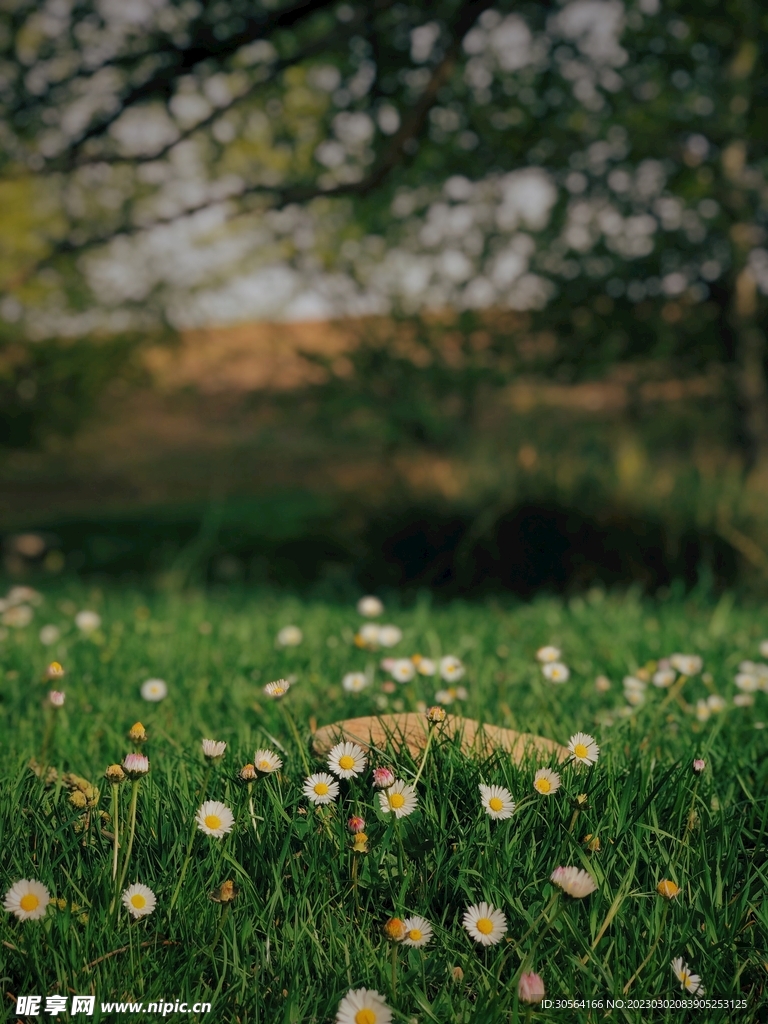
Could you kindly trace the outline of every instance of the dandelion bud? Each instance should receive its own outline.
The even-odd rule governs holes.
[[[437,724],[443,722],[446,717],[446,712],[444,708],[437,705],[427,708],[426,712],[426,716],[430,724]]]
[[[254,765],[249,763],[243,766],[240,770],[238,774],[239,779],[244,782],[253,782],[258,777]]]
[[[147,739],[147,734],[144,726],[140,722],[136,722],[130,729],[128,732],[128,738],[134,743],[144,743]]]
[[[129,778],[137,780],[149,772],[149,761],[146,756],[136,753],[129,753],[124,759],[122,766]]]
[[[537,1003],[542,1001],[545,996],[545,989],[543,980],[538,974],[531,972],[521,974],[518,985],[518,997],[520,1001],[528,1003]]]
[[[692,765],[692,769],[695,774],[701,774],[705,769],[706,765],[706,761],[702,759],[695,759]]]
[[[57,708],[63,706],[65,701],[65,696],[64,692],[53,690],[49,692],[48,697],[49,702],[52,706]]]
[[[74,790],[69,797],[69,802],[75,807],[79,809],[84,809],[88,803],[87,796],[79,790]]]
[[[403,940],[407,934],[407,929],[404,922],[400,919],[396,918],[392,918],[387,921],[383,927],[383,931],[385,935],[390,941],[399,942]]]
[[[384,767],[380,767],[373,770],[373,784],[376,789],[385,789],[391,787],[395,781],[394,773],[388,768]]]
[[[350,832],[354,834],[364,833],[365,826],[365,822],[362,817],[353,815],[348,819],[347,826]]]
[[[657,892],[666,899],[670,900],[676,897],[681,891],[679,886],[671,880],[661,880],[657,887]]]
[[[120,764],[112,764],[105,770],[105,777],[111,784],[118,784],[124,782],[126,778],[126,774]]]
[[[66,674],[65,670],[61,664],[55,661],[47,666],[45,674],[47,679],[61,678]]]

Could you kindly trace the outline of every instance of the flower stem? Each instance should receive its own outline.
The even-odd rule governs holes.
[[[116,880],[118,867],[119,835],[119,797],[118,790],[119,788],[117,784],[112,784],[112,805],[113,827],[113,853],[112,876],[113,882]]]
[[[396,984],[397,966],[398,950],[397,943],[393,941],[391,944],[391,975],[392,997],[394,1003],[396,996]]]
[[[118,895],[122,888],[126,877],[134,840],[137,808],[137,804],[140,779],[134,779],[131,784],[132,788],[129,816],[130,816],[128,841],[119,882],[116,888],[113,903],[117,903]]]
[[[169,905],[168,911],[169,916],[178,898],[191,857],[191,853],[197,826],[193,817],[185,858],[180,875]],[[198,799],[201,805],[204,801],[211,770],[211,763],[209,760],[203,782]]]
[[[427,741],[421,763],[416,776],[411,785],[415,788],[423,772],[434,734],[434,728],[430,726]]]

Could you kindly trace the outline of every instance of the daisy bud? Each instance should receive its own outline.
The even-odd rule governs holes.
[[[404,922],[400,919],[396,918],[391,918],[384,924],[383,929],[384,934],[390,941],[399,942],[403,940],[407,934],[407,929]]]
[[[347,826],[350,832],[354,834],[364,833],[365,826],[365,822],[363,818],[359,816],[352,816],[348,819]]]
[[[65,670],[61,664],[55,661],[47,666],[45,674],[47,679],[61,678],[66,674]]]
[[[368,837],[363,831],[354,836],[353,849],[352,847],[353,853],[367,853],[369,848],[367,843]]]
[[[128,731],[128,738],[134,743],[141,743],[147,741],[147,734],[144,726],[140,722],[136,722]]]
[[[444,708],[437,705],[427,708],[426,713],[429,724],[437,724],[443,722],[446,717],[446,712]]]
[[[586,834],[583,838],[583,842],[587,847],[590,852],[599,852],[601,848],[600,838],[591,834]]]
[[[64,692],[53,690],[49,692],[48,697],[49,703],[54,707],[63,707],[65,700],[65,696]]]
[[[118,784],[124,782],[126,778],[126,774],[120,764],[113,764],[108,767],[105,772],[105,777],[111,784]]]
[[[463,970],[460,966],[456,966],[451,969],[451,976],[453,981],[458,983],[462,981],[464,976]]]
[[[588,797],[586,793],[582,793],[577,795],[572,802],[575,809],[580,810],[584,810],[588,809]]]
[[[657,892],[666,899],[670,900],[676,897],[681,891],[679,886],[671,880],[661,880],[657,887]]]
[[[79,809],[84,809],[88,803],[86,796],[79,790],[74,790],[69,797],[69,802],[75,807]]]
[[[545,987],[542,979],[538,974],[531,972],[521,974],[518,985],[518,997],[520,1001],[528,1003],[537,1003],[542,1001],[545,996]]]
[[[254,765],[249,763],[243,766],[240,770],[238,774],[239,779],[244,782],[254,782],[258,776],[256,771]]]
[[[129,753],[124,759],[122,766],[129,778],[137,780],[149,772],[149,761],[147,757],[141,754],[135,753]]]
[[[395,781],[394,773],[388,768],[384,767],[380,767],[373,770],[373,784],[376,789],[385,789],[391,787]]]
[[[695,774],[701,774],[705,769],[706,765],[706,761],[702,759],[695,759],[692,765],[692,769]]]

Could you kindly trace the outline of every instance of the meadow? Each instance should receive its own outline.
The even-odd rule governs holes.
[[[285,1024],[564,1021],[761,1021],[768,1015],[768,800],[768,684],[761,668],[768,617],[761,606],[673,593],[661,600],[593,590],[582,598],[433,606],[426,596],[409,607],[388,606],[377,622],[395,624],[403,635],[389,648],[359,639],[364,620],[354,607],[236,588],[161,595],[59,582],[38,594],[14,592],[3,606],[0,648],[0,891],[23,879],[42,882],[52,900],[37,921],[0,913],[0,1020],[15,1020],[17,996],[52,996],[95,995],[93,1020],[154,1019],[163,1013],[102,1010],[102,1003],[211,1003],[210,1013],[165,1011],[173,1019]],[[329,768],[309,744],[315,728],[348,717],[404,710],[424,713],[439,693],[448,712],[545,736],[566,746],[578,731],[593,736],[600,750],[593,762],[466,757],[436,726],[425,761],[393,748],[371,751],[361,774],[338,780],[338,798],[317,807],[304,794],[304,779]],[[401,819],[384,811],[370,771],[375,765],[416,786],[417,809]],[[496,944],[479,944],[462,923],[468,907],[485,902],[504,913],[505,930]],[[219,838],[196,825],[202,801],[219,801],[232,811],[233,827]],[[596,889],[582,897],[563,893],[550,879],[558,865],[586,870]],[[479,785],[503,786],[516,804],[510,817],[495,821],[483,807]],[[108,781],[104,772],[132,752],[149,757],[149,772],[120,783]],[[157,901],[151,913],[129,915],[120,893],[133,882],[148,886]],[[417,916],[432,926],[428,944],[408,946],[389,922]],[[570,677],[559,683],[547,678],[536,651],[555,644]],[[540,976],[550,1003],[526,1002],[518,984],[522,973]],[[382,996],[367,1012],[344,1009],[348,991],[365,988]],[[242,772],[258,750],[271,751],[282,763],[278,771]],[[559,774],[560,787],[546,795],[533,788],[535,772],[544,766]],[[271,698],[263,688],[279,678],[292,683],[283,697]],[[227,743],[220,758],[203,754],[203,738]],[[679,958],[699,980],[682,983],[671,965]],[[449,680],[439,678],[440,658],[460,659]],[[364,673],[360,690],[351,693],[341,683],[349,673]],[[347,819],[363,817],[365,839],[356,841]],[[115,871],[115,817],[120,844]]]

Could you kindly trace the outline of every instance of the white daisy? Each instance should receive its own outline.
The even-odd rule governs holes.
[[[135,883],[123,891],[122,896],[122,901],[127,910],[134,918],[138,918],[149,915],[154,911],[156,904],[156,897],[152,890],[148,887],[140,883]]]
[[[3,612],[1,621],[5,625],[14,628],[24,628],[30,624],[34,616],[33,608],[23,604],[10,607]]]
[[[448,655],[441,658],[439,664],[439,672],[442,678],[448,682],[454,682],[459,680],[465,673],[465,669],[460,659],[452,655]]]
[[[225,741],[217,741],[209,739],[204,739],[201,741],[203,753],[205,757],[211,759],[217,759],[223,756],[227,745]]]
[[[592,736],[579,732],[570,737],[568,748],[572,755],[572,759],[587,765],[591,765],[597,761],[599,754],[599,748]]]
[[[753,695],[748,693],[741,693],[734,696],[733,701],[734,706],[741,707],[745,707],[754,705],[755,699]]]
[[[397,819],[410,815],[417,808],[418,800],[415,789],[399,779],[385,790],[379,793],[379,800],[382,811],[386,813],[393,813]]]
[[[707,704],[711,712],[716,713],[723,711],[726,706],[726,702],[724,698],[717,694],[711,694],[707,699]]]
[[[551,881],[565,893],[575,898],[583,898],[596,890],[597,886],[593,879],[585,870],[572,866],[560,866],[555,869],[550,877]]]
[[[515,804],[509,791],[502,787],[495,785],[488,786],[480,783],[481,802],[488,816],[495,820],[505,820],[511,817],[515,808]]]
[[[768,640],[763,640],[759,646],[759,650],[762,657],[768,658]]]
[[[152,678],[145,681],[141,687],[141,695],[143,699],[149,702],[158,702],[162,700],[167,696],[168,690],[166,682],[161,679]]]
[[[270,774],[280,770],[283,764],[282,760],[273,751],[266,749],[257,749],[254,755],[254,766],[256,770],[264,774]]]
[[[335,745],[329,752],[327,763],[330,771],[339,777],[347,779],[355,777],[364,771],[367,761],[364,751],[357,744],[347,741]]]
[[[396,625],[384,625],[379,628],[378,633],[378,643],[384,647],[392,647],[399,643],[402,638],[402,632]]]
[[[382,614],[384,610],[383,604],[379,598],[372,595],[361,597],[357,604],[357,610],[359,614],[367,618],[375,618]]]
[[[49,646],[56,643],[59,639],[61,635],[59,628],[51,623],[42,627],[39,634],[40,642],[44,645]]]
[[[536,657],[541,663],[555,662],[559,660],[562,652],[559,648],[551,645],[547,645],[540,648],[536,653]]]
[[[221,838],[232,830],[234,823],[234,817],[231,810],[221,802],[215,801],[205,801],[199,809],[195,818],[198,828],[207,835],[217,838]]]
[[[368,679],[365,673],[361,672],[352,672],[344,675],[342,682],[342,687],[346,692],[353,693],[357,693],[361,691],[369,685]]]
[[[552,795],[559,789],[561,782],[560,777],[558,773],[548,768],[541,768],[535,774],[533,784],[535,791],[542,795]]]
[[[703,661],[701,657],[696,655],[674,654],[669,659],[670,665],[681,674],[687,676],[697,675],[701,670],[703,666]]]
[[[439,690],[435,694],[435,698],[436,703],[446,706],[450,705],[456,700],[466,700],[468,695],[467,690],[463,687],[451,687]]]
[[[323,805],[331,803],[339,796],[339,783],[329,774],[322,772],[311,775],[303,783],[303,794],[315,805]]]
[[[437,664],[431,659],[423,657],[419,659],[419,660],[416,666],[418,674],[430,677],[435,675],[437,671]]]
[[[471,905],[463,915],[463,926],[475,941],[485,946],[497,944],[506,932],[507,924],[505,915],[490,904],[483,902],[477,905]]]
[[[355,990],[350,990],[340,1003],[337,1012],[335,1024],[391,1024],[392,1014],[384,999],[377,991],[362,988]]]
[[[625,691],[634,691],[642,693],[646,690],[646,684],[643,680],[631,675],[629,675],[624,677],[623,684]]]
[[[359,645],[372,647],[378,645],[379,641],[379,635],[382,627],[375,623],[367,623],[362,625],[356,636]]]
[[[696,705],[695,712],[697,720],[701,722],[707,721],[711,715],[710,707],[705,699],[698,699]]]
[[[271,698],[278,699],[284,696],[288,691],[291,685],[289,681],[285,679],[281,679],[268,683],[264,688],[265,694]]]
[[[23,879],[14,883],[5,895],[3,903],[3,907],[7,912],[12,913],[20,920],[36,920],[42,918],[45,914],[47,906],[51,898],[47,888],[41,883],[35,880]]]
[[[279,646],[288,647],[292,647],[300,645],[303,639],[303,635],[301,629],[294,625],[289,625],[280,629],[276,639]]]
[[[760,681],[754,673],[740,672],[735,676],[735,684],[740,691],[747,693],[757,692],[760,688]]]
[[[558,684],[567,682],[570,676],[570,670],[566,665],[560,662],[547,662],[542,667],[542,674],[550,681]]]
[[[668,688],[675,681],[676,673],[674,669],[670,668],[658,669],[654,674],[652,678],[653,685],[658,688]]]
[[[681,957],[678,957],[673,960],[671,965],[673,972],[680,983],[682,989],[689,994],[703,996],[705,992],[699,976],[692,973]]]
[[[639,706],[645,702],[645,695],[642,690],[624,690],[624,695],[627,703],[633,706]]]
[[[75,624],[82,632],[91,632],[97,630],[101,624],[101,618],[96,612],[89,610],[80,610],[75,617]]]
[[[431,941],[433,934],[433,930],[431,924],[424,918],[417,916],[405,918],[404,923],[406,934],[402,941],[403,945],[409,946],[417,948],[425,946]]]
[[[416,674],[416,669],[411,659],[407,658],[395,659],[391,668],[391,672],[393,679],[400,683],[406,683],[412,680]]]

